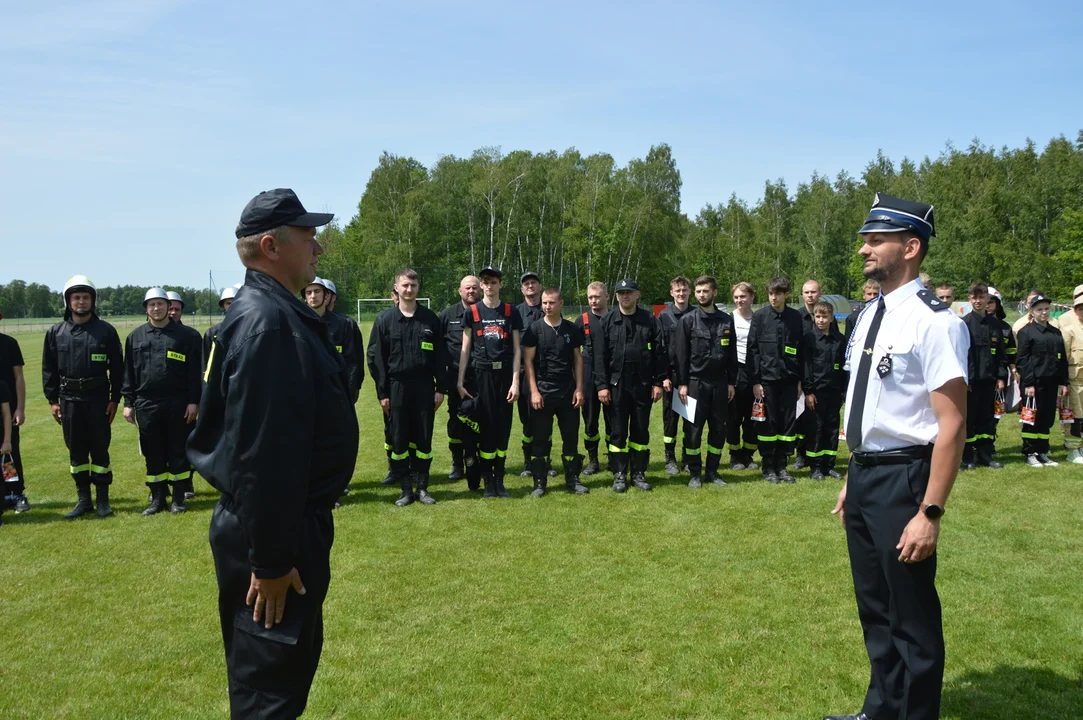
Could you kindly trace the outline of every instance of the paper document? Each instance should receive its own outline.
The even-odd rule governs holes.
[[[672,410],[685,419],[690,423],[694,424],[697,404],[697,400],[689,394],[687,397],[687,404],[681,401],[679,392],[673,391]]]

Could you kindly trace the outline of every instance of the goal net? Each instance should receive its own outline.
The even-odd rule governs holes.
[[[357,321],[359,324],[364,321],[371,322],[383,310],[393,306],[393,301],[389,298],[359,298],[357,301]],[[430,309],[430,298],[429,297],[417,298],[418,303]]]

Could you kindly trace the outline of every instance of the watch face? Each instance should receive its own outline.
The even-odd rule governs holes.
[[[924,513],[929,519],[939,519],[943,514],[943,508],[934,504],[929,504],[925,506]]]

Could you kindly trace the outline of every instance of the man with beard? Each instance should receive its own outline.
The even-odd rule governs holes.
[[[461,279],[459,289],[459,301],[443,309],[439,315],[444,351],[444,371],[447,378],[457,378],[459,374],[459,366],[462,341],[462,317],[472,303],[477,302],[480,297],[480,284],[478,278],[468,274]],[[469,484],[472,489],[476,489],[480,483],[480,468],[477,464],[476,449],[471,453],[469,461],[464,454],[464,435],[466,431],[458,416],[461,399],[456,391],[447,395],[448,417],[446,429],[452,460],[452,469],[448,476],[449,480],[455,481],[463,478],[469,463],[473,477]]]

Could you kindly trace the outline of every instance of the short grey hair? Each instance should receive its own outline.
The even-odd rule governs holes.
[[[247,264],[256,260],[260,254],[260,241],[263,236],[267,235],[271,235],[277,242],[284,243],[289,241],[289,226],[283,225],[251,235],[242,237],[237,240],[236,247],[239,257],[243,264]]]

